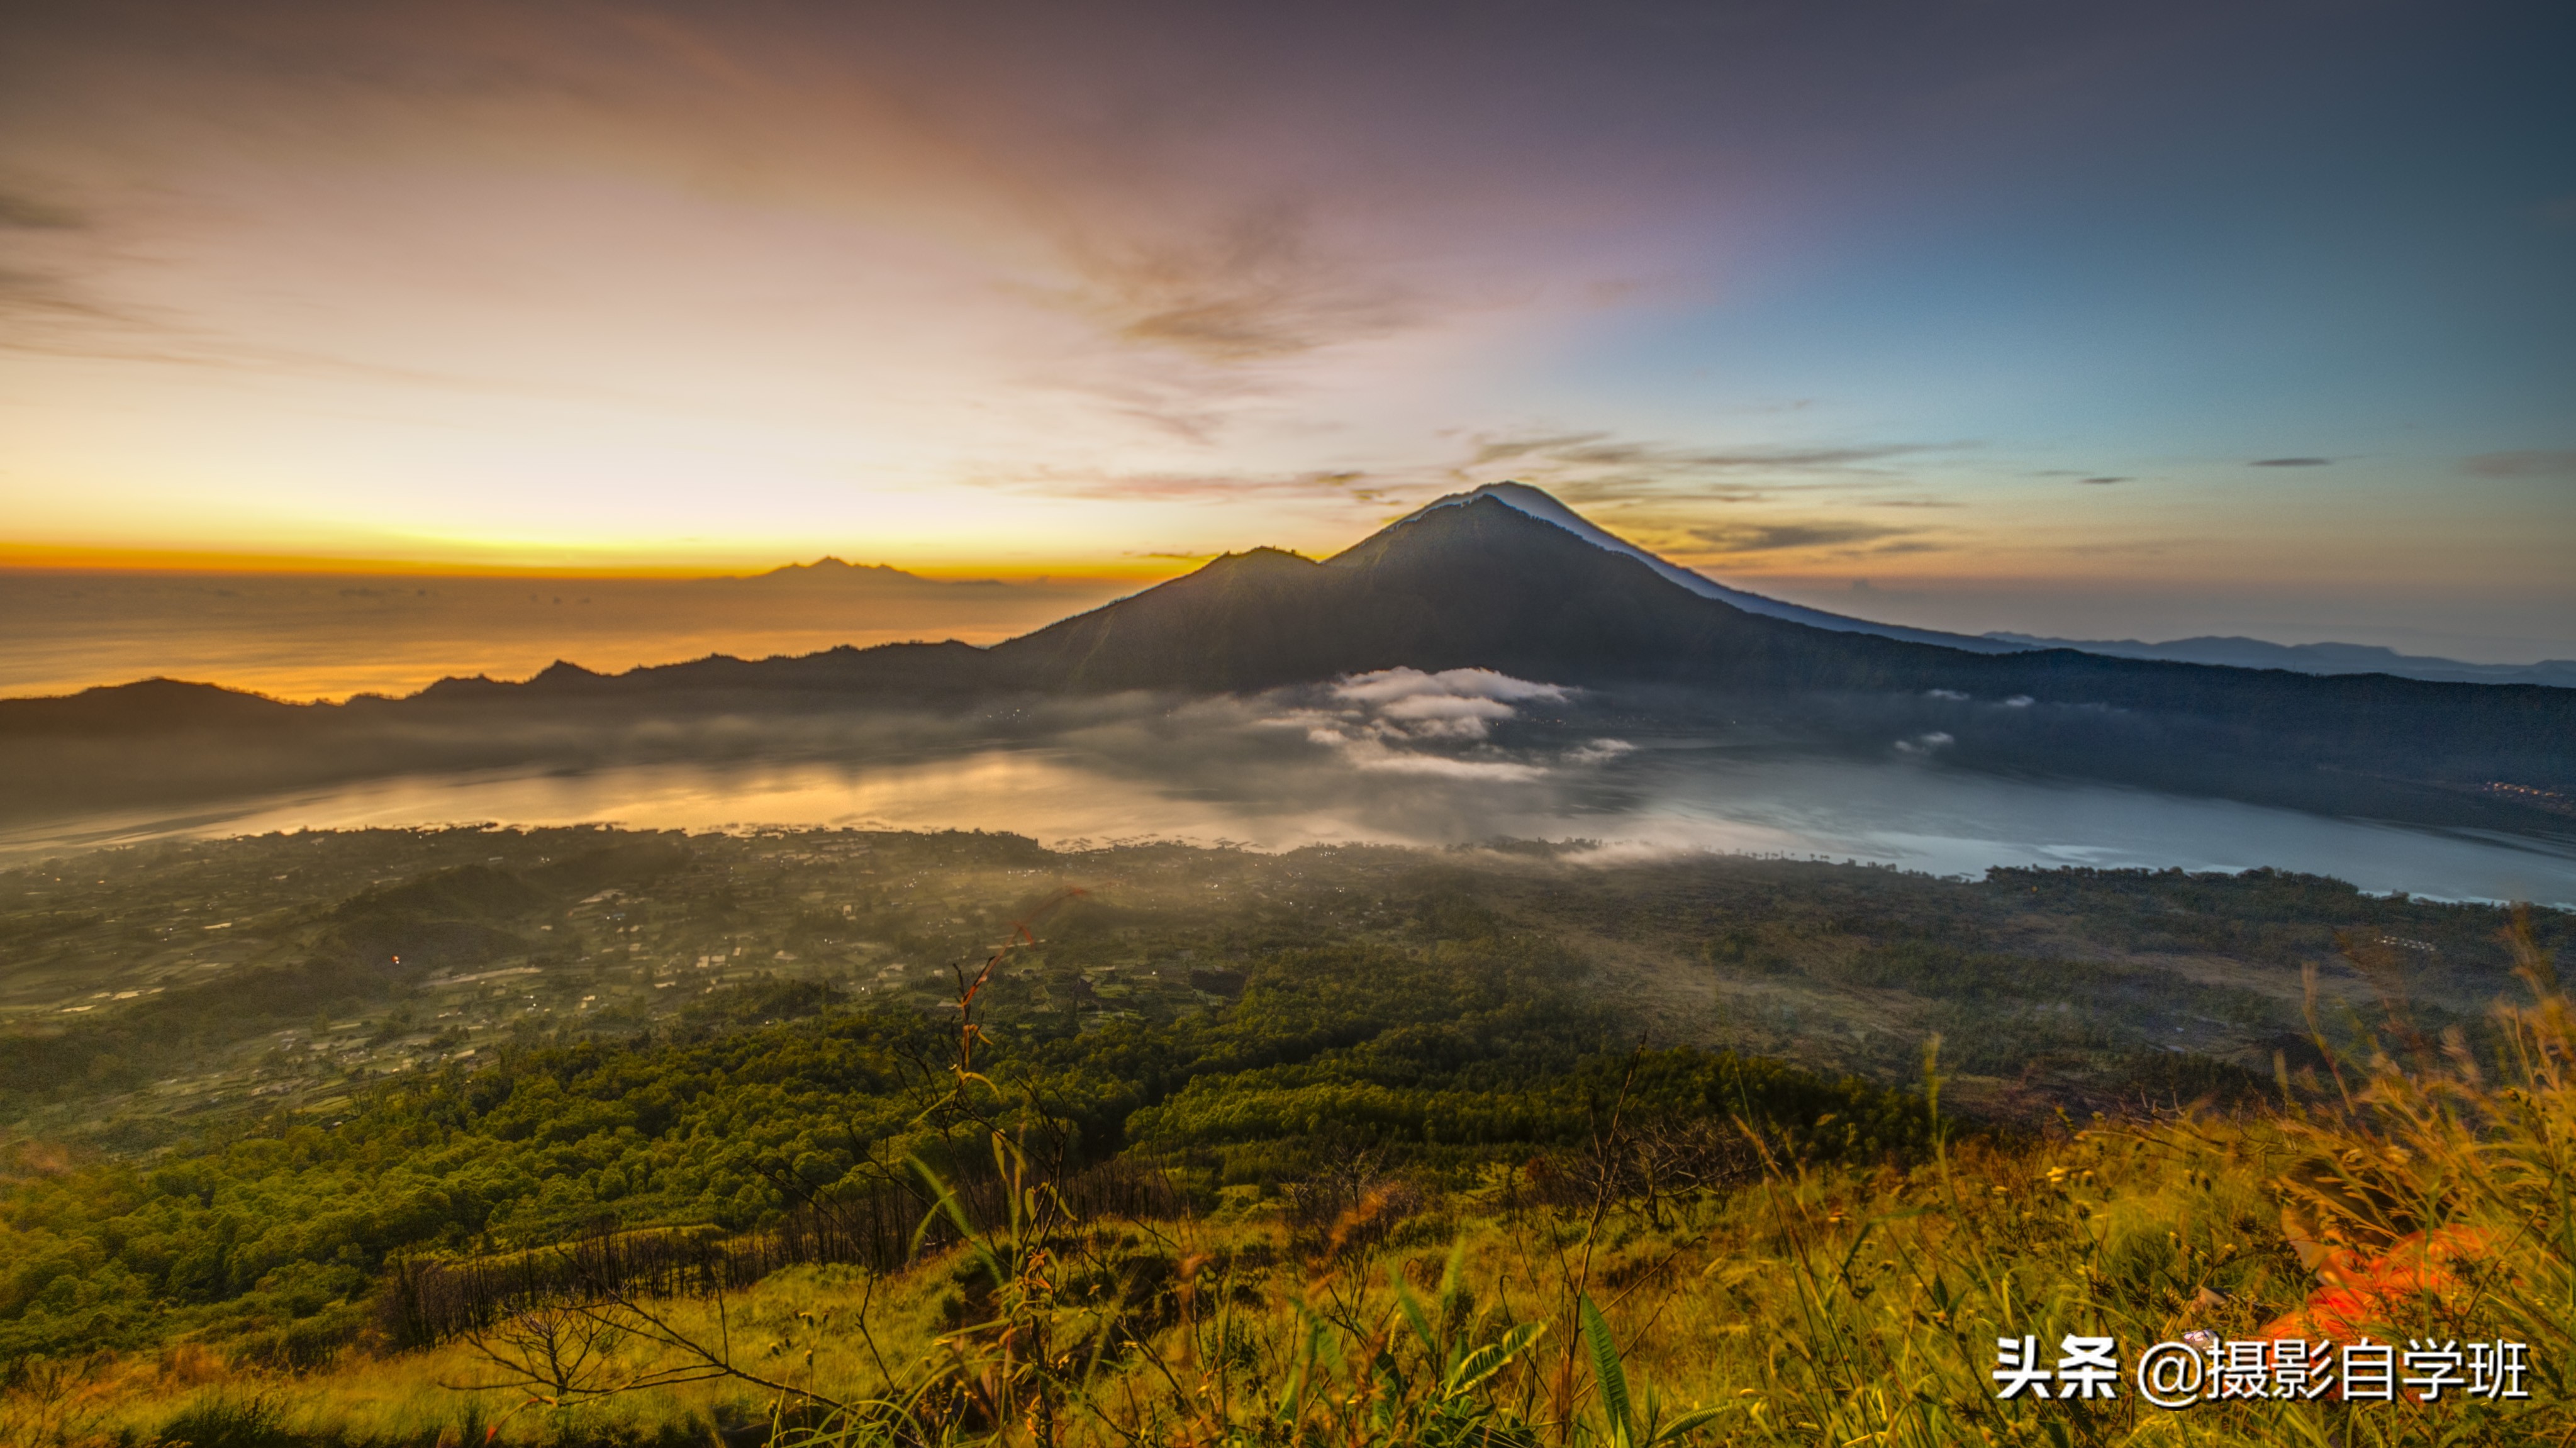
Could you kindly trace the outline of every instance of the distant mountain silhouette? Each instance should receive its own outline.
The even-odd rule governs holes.
[[[2318,674],[2378,673],[2441,682],[2531,684],[2576,689],[2576,660],[2554,659],[2528,664],[2482,664],[2434,656],[2404,655],[2386,647],[2333,642],[2287,645],[2238,636],[2201,636],[2153,644],[2134,640],[2069,640],[1996,631],[1983,636],[1994,643],[2031,648],[2067,648],[2115,657],[2165,660],[2246,668],[2271,668]]]
[[[853,564],[828,554],[810,564],[793,563],[752,575],[713,577],[688,581],[693,588],[732,591],[751,589],[871,593],[904,592],[934,595],[1006,590],[1012,586],[993,579],[961,580],[933,579],[882,564]]]

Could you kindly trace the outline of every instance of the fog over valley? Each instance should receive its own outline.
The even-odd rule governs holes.
[[[219,796],[190,809],[135,807],[7,822],[0,859],[24,860],[75,847],[170,837],[493,821],[534,826],[593,822],[696,831],[775,825],[1008,831],[1060,847],[1156,840],[1280,849],[1355,842],[1447,847],[1513,839],[1585,842],[1574,856],[1606,863],[1707,852],[1862,860],[1949,876],[2005,865],[2296,870],[2440,898],[2576,902],[2576,836],[2473,822],[2413,826],[1960,764],[1985,733],[2027,717],[2031,703],[1930,698],[1905,732],[1873,708],[1789,720],[1708,700],[1628,700],[1482,670],[1397,669],[1317,685],[1205,698],[1138,692],[944,712],[898,708],[800,717],[733,714],[682,721],[517,723],[515,739],[495,729],[405,731],[404,756],[453,751],[446,771],[405,770],[393,755],[379,778]]]

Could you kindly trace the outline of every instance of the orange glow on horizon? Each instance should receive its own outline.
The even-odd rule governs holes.
[[[1208,559],[1163,557],[1107,562],[1088,560],[1050,565],[1019,562],[987,566],[969,562],[906,564],[847,558],[835,553],[762,561],[602,565],[573,563],[511,564],[431,558],[133,548],[110,545],[53,545],[0,542],[0,569],[57,572],[302,575],[354,575],[576,579],[684,579],[746,577],[831,556],[858,566],[887,566],[926,580],[1119,586],[1150,584],[1194,570]]]

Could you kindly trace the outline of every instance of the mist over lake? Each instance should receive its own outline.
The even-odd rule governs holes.
[[[2005,778],[1899,753],[1877,760],[1838,757],[1717,735],[1646,735],[1615,741],[1531,738],[1442,752],[1315,737],[1311,722],[1228,705],[1202,705],[1181,732],[1112,719],[1007,744],[913,741],[900,748],[797,748],[712,762],[683,760],[418,774],[260,796],[185,813],[146,810],[47,822],[0,833],[0,861],[169,837],[486,822],[527,827],[592,822],[695,831],[791,825],[1022,833],[1050,846],[1167,841],[1280,851],[1313,844],[1361,842],[1437,847],[1519,840],[1587,841],[1601,864],[1699,852],[1849,859],[1939,875],[1977,875],[1990,866],[2284,870],[2335,876],[2370,891],[2576,906],[2576,837],[2411,827],[2088,783]]]

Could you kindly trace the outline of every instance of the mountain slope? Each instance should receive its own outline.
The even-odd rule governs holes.
[[[1664,559],[1595,525],[1541,489],[1508,480],[1439,499],[1411,516],[1488,497],[1531,516],[1551,523],[1600,548],[1637,558],[1660,576],[1696,594],[1757,614],[1829,630],[1928,643],[1975,653],[2004,653],[2065,648],[2105,656],[2320,674],[2382,673],[2425,681],[2524,684],[2576,687],[2576,660],[2549,660],[2527,665],[2478,664],[2438,657],[2405,655],[2384,647],[2329,642],[2288,646],[2244,637],[2200,637],[2153,644],[2132,640],[2076,640],[1998,631],[1969,635],[1868,620],[1803,606],[1726,585]]]
[[[1666,580],[1700,596],[1728,604],[1747,612],[1838,632],[1861,633],[1982,653],[2015,652],[2032,645],[2000,636],[1971,636],[1866,620],[1794,604],[1725,585],[1672,562],[1598,527],[1541,489],[1508,480],[1442,498],[1411,515],[1406,522],[1437,509],[1488,498],[1571,533],[1594,546],[1638,559]]]
[[[1601,550],[1490,499],[1400,522],[1323,564],[1273,552],[1227,556],[1184,578],[991,649],[1006,678],[1037,689],[1161,688],[1256,689],[1390,667],[1483,667],[1566,682],[1667,676],[1679,666],[1767,648],[1766,620],[1683,593],[1633,558]]]

